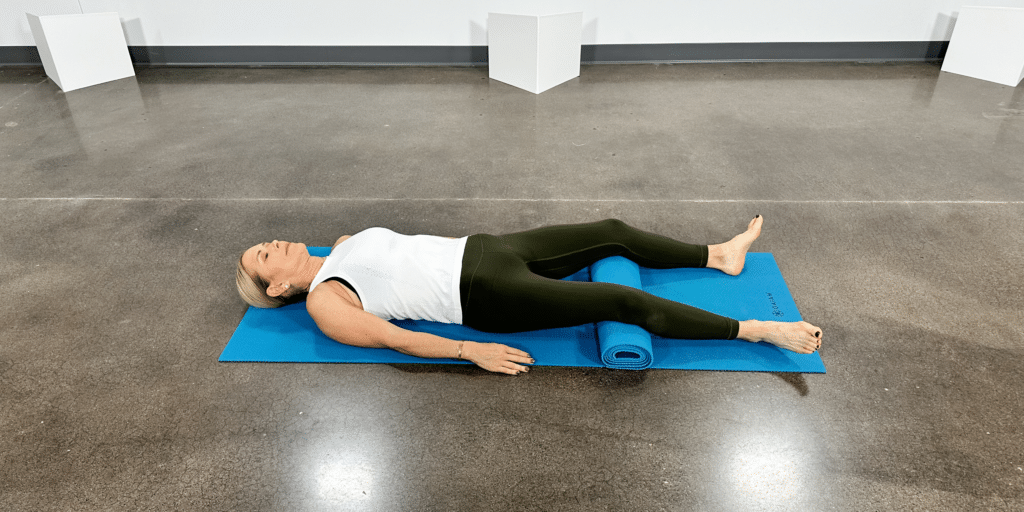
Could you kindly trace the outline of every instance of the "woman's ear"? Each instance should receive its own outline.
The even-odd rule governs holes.
[[[281,283],[271,284],[267,289],[267,295],[271,297],[279,297],[283,295],[289,288],[290,284],[286,282]]]

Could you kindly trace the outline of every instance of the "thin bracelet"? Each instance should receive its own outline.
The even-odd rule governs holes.
[[[462,351],[465,341],[461,341],[458,348],[458,352],[457,359],[462,359]]]

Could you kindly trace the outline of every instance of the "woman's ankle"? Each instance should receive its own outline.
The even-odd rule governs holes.
[[[758,342],[764,340],[764,327],[763,322],[755,320],[748,320],[744,321],[740,321],[737,339],[740,339],[751,342]]]
[[[724,263],[724,253],[723,244],[716,244],[714,245],[708,245],[708,259],[705,267],[711,269],[722,270]]]

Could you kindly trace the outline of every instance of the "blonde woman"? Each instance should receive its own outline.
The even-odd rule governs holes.
[[[806,322],[737,321],[622,285],[560,280],[604,258],[620,255],[648,268],[707,267],[735,276],[742,271],[748,249],[761,233],[763,218],[756,215],[743,233],[718,245],[692,245],[637,229],[615,219],[586,224],[548,226],[528,231],[497,236],[480,234],[459,238],[445,238],[426,235],[407,236],[379,227],[339,238],[328,257],[310,256],[303,244],[276,240],[248,248],[238,261],[236,277],[238,290],[244,300],[255,307],[276,307],[305,300],[307,310],[324,334],[339,342],[360,347],[389,348],[422,358],[455,358],[468,360],[487,370],[511,374],[525,372],[534,361],[526,352],[500,344],[452,340],[425,333],[407,331],[387,321],[391,319],[413,319],[466,325],[480,331],[506,333],[615,321],[637,325],[656,335],[676,339],[741,339],[752,342],[765,341],[797,353],[810,353],[821,347],[821,329]]]

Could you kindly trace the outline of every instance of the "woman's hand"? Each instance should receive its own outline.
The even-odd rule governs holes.
[[[463,350],[463,358],[468,360],[489,371],[517,375],[521,372],[526,372],[530,369],[524,364],[533,364],[534,360],[525,352],[505,345],[493,343],[481,343],[466,341]]]

